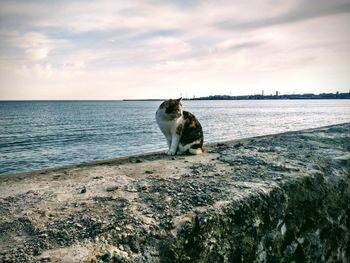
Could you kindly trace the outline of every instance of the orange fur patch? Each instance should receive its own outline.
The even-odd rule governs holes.
[[[181,134],[183,126],[182,124],[179,124],[176,129],[176,132],[179,136]]]

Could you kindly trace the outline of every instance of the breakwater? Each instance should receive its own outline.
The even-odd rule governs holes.
[[[0,261],[5,262],[231,262],[336,262],[348,262],[350,258],[349,243],[350,187],[349,178],[350,156],[350,123],[326,127],[246,139],[209,145],[205,154],[197,156],[183,156],[169,157],[159,153],[100,162],[84,165],[0,177]]]

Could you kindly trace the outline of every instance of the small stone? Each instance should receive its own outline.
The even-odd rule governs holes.
[[[240,142],[236,144],[235,143],[234,148],[238,148],[244,145]]]
[[[137,253],[139,253],[140,247],[136,237],[134,235],[131,239],[130,237],[129,243],[128,243],[132,252]]]
[[[132,186],[125,186],[124,190],[128,192],[137,192],[139,191]]]
[[[117,190],[118,188],[118,186],[108,186],[106,189],[107,192],[111,192]]]
[[[82,187],[84,188],[82,188],[80,193],[86,193],[87,190],[85,186]]]
[[[109,252],[104,253],[101,257],[101,260],[104,262],[109,262],[110,258],[111,260],[112,254]]]
[[[146,170],[145,173],[148,174],[153,174],[153,171]]]
[[[136,163],[142,163],[143,161],[143,160],[138,158],[137,160],[136,158]]]
[[[46,257],[41,257],[40,261],[43,262],[50,262],[51,261],[51,257],[49,256],[44,256]]]

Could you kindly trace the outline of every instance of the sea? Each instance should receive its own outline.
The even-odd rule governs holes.
[[[44,168],[56,167],[127,156],[157,151],[164,151],[166,147],[166,142],[155,121],[155,113],[161,101],[0,101],[0,175],[31,171]],[[317,127],[341,123],[350,122],[350,100],[233,100],[219,101],[209,100],[207,101],[183,101],[184,109],[193,113],[199,120],[203,127],[205,143],[219,142],[238,139]]]

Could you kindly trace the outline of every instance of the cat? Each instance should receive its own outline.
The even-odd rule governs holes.
[[[168,146],[167,155],[178,155],[190,153],[194,155],[204,153],[203,144],[204,139],[201,125],[194,115],[187,111],[183,111],[182,104],[182,98],[173,100],[173,99],[166,100],[162,102],[158,109],[156,113],[156,120],[159,127],[162,132],[166,138]]]

